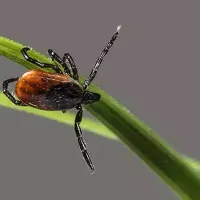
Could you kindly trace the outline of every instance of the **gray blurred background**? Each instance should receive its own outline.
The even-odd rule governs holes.
[[[122,28],[120,36],[104,61],[94,82],[99,86],[118,100],[155,130],[163,138],[177,150],[200,160],[199,131],[200,97],[199,93],[200,77],[200,27],[199,23],[200,15],[199,8],[200,2],[181,0],[173,1],[145,0],[125,1],[105,0],[79,0],[34,1],[22,0],[15,1],[7,0],[1,0],[0,11],[0,35],[4,36],[29,46],[45,54],[50,47],[61,55],[68,51],[73,56],[80,73],[87,76],[100,53],[116,29],[117,25],[122,24]],[[178,199],[168,187],[153,173],[143,163],[136,155],[132,153],[122,144],[85,132],[85,138],[96,168],[96,174],[91,177],[90,172],[81,156],[73,128],[50,120],[0,107],[0,125],[1,129],[0,140],[0,199],[30,200],[49,199],[47,200],[82,199],[92,200],[113,199],[119,200],[148,199]],[[1,68],[0,77],[1,82],[6,79],[20,75],[27,70],[1,56],[0,63]]]

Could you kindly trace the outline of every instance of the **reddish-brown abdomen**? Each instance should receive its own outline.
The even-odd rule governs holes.
[[[46,94],[53,88],[63,83],[71,82],[73,80],[68,75],[46,72],[38,70],[32,70],[28,72],[26,72],[22,77],[21,76],[16,84],[16,86],[15,91],[18,98],[24,103],[30,106],[46,110],[54,110],[48,102],[46,98]]]

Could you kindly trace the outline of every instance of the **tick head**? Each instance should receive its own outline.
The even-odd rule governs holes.
[[[101,95],[97,93],[86,91],[85,90],[85,94],[84,92],[82,103],[86,105],[87,104],[91,104],[99,101],[101,97]]]

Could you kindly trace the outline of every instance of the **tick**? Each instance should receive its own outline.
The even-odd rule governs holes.
[[[29,47],[25,47],[20,51],[25,59],[35,65],[41,68],[50,68],[54,70],[54,72],[47,72],[40,70],[31,70],[25,73],[20,77],[8,79],[3,82],[3,91],[10,101],[19,106],[30,106],[38,109],[50,111],[62,111],[64,114],[68,109],[77,108],[77,113],[75,118],[74,127],[79,146],[83,156],[88,165],[93,172],[95,169],[86,147],[86,143],[84,141],[82,131],[80,125],[82,120],[83,112],[82,105],[92,104],[99,101],[101,97],[101,95],[97,93],[91,92],[87,90],[88,87],[95,77],[97,73],[98,69],[104,58],[113,44],[119,34],[121,26],[117,26],[117,30],[107,44],[98,58],[88,78],[84,82],[82,86],[79,82],[79,75],[75,63],[73,59],[69,53],[65,53],[62,58],[56,53],[49,48],[48,53],[54,64],[43,63],[33,58],[28,55],[28,51],[31,50]],[[9,84],[16,81],[15,92],[16,95],[13,95],[8,89]],[[60,67],[64,68],[62,71]]]

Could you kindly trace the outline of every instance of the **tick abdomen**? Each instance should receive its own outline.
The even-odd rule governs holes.
[[[54,73],[46,72],[38,70],[31,70],[20,77],[16,85],[15,91],[17,96],[19,100],[28,105],[39,109],[46,110],[58,110],[69,109],[75,107],[82,99],[83,91],[81,86],[70,77],[66,75]]]

